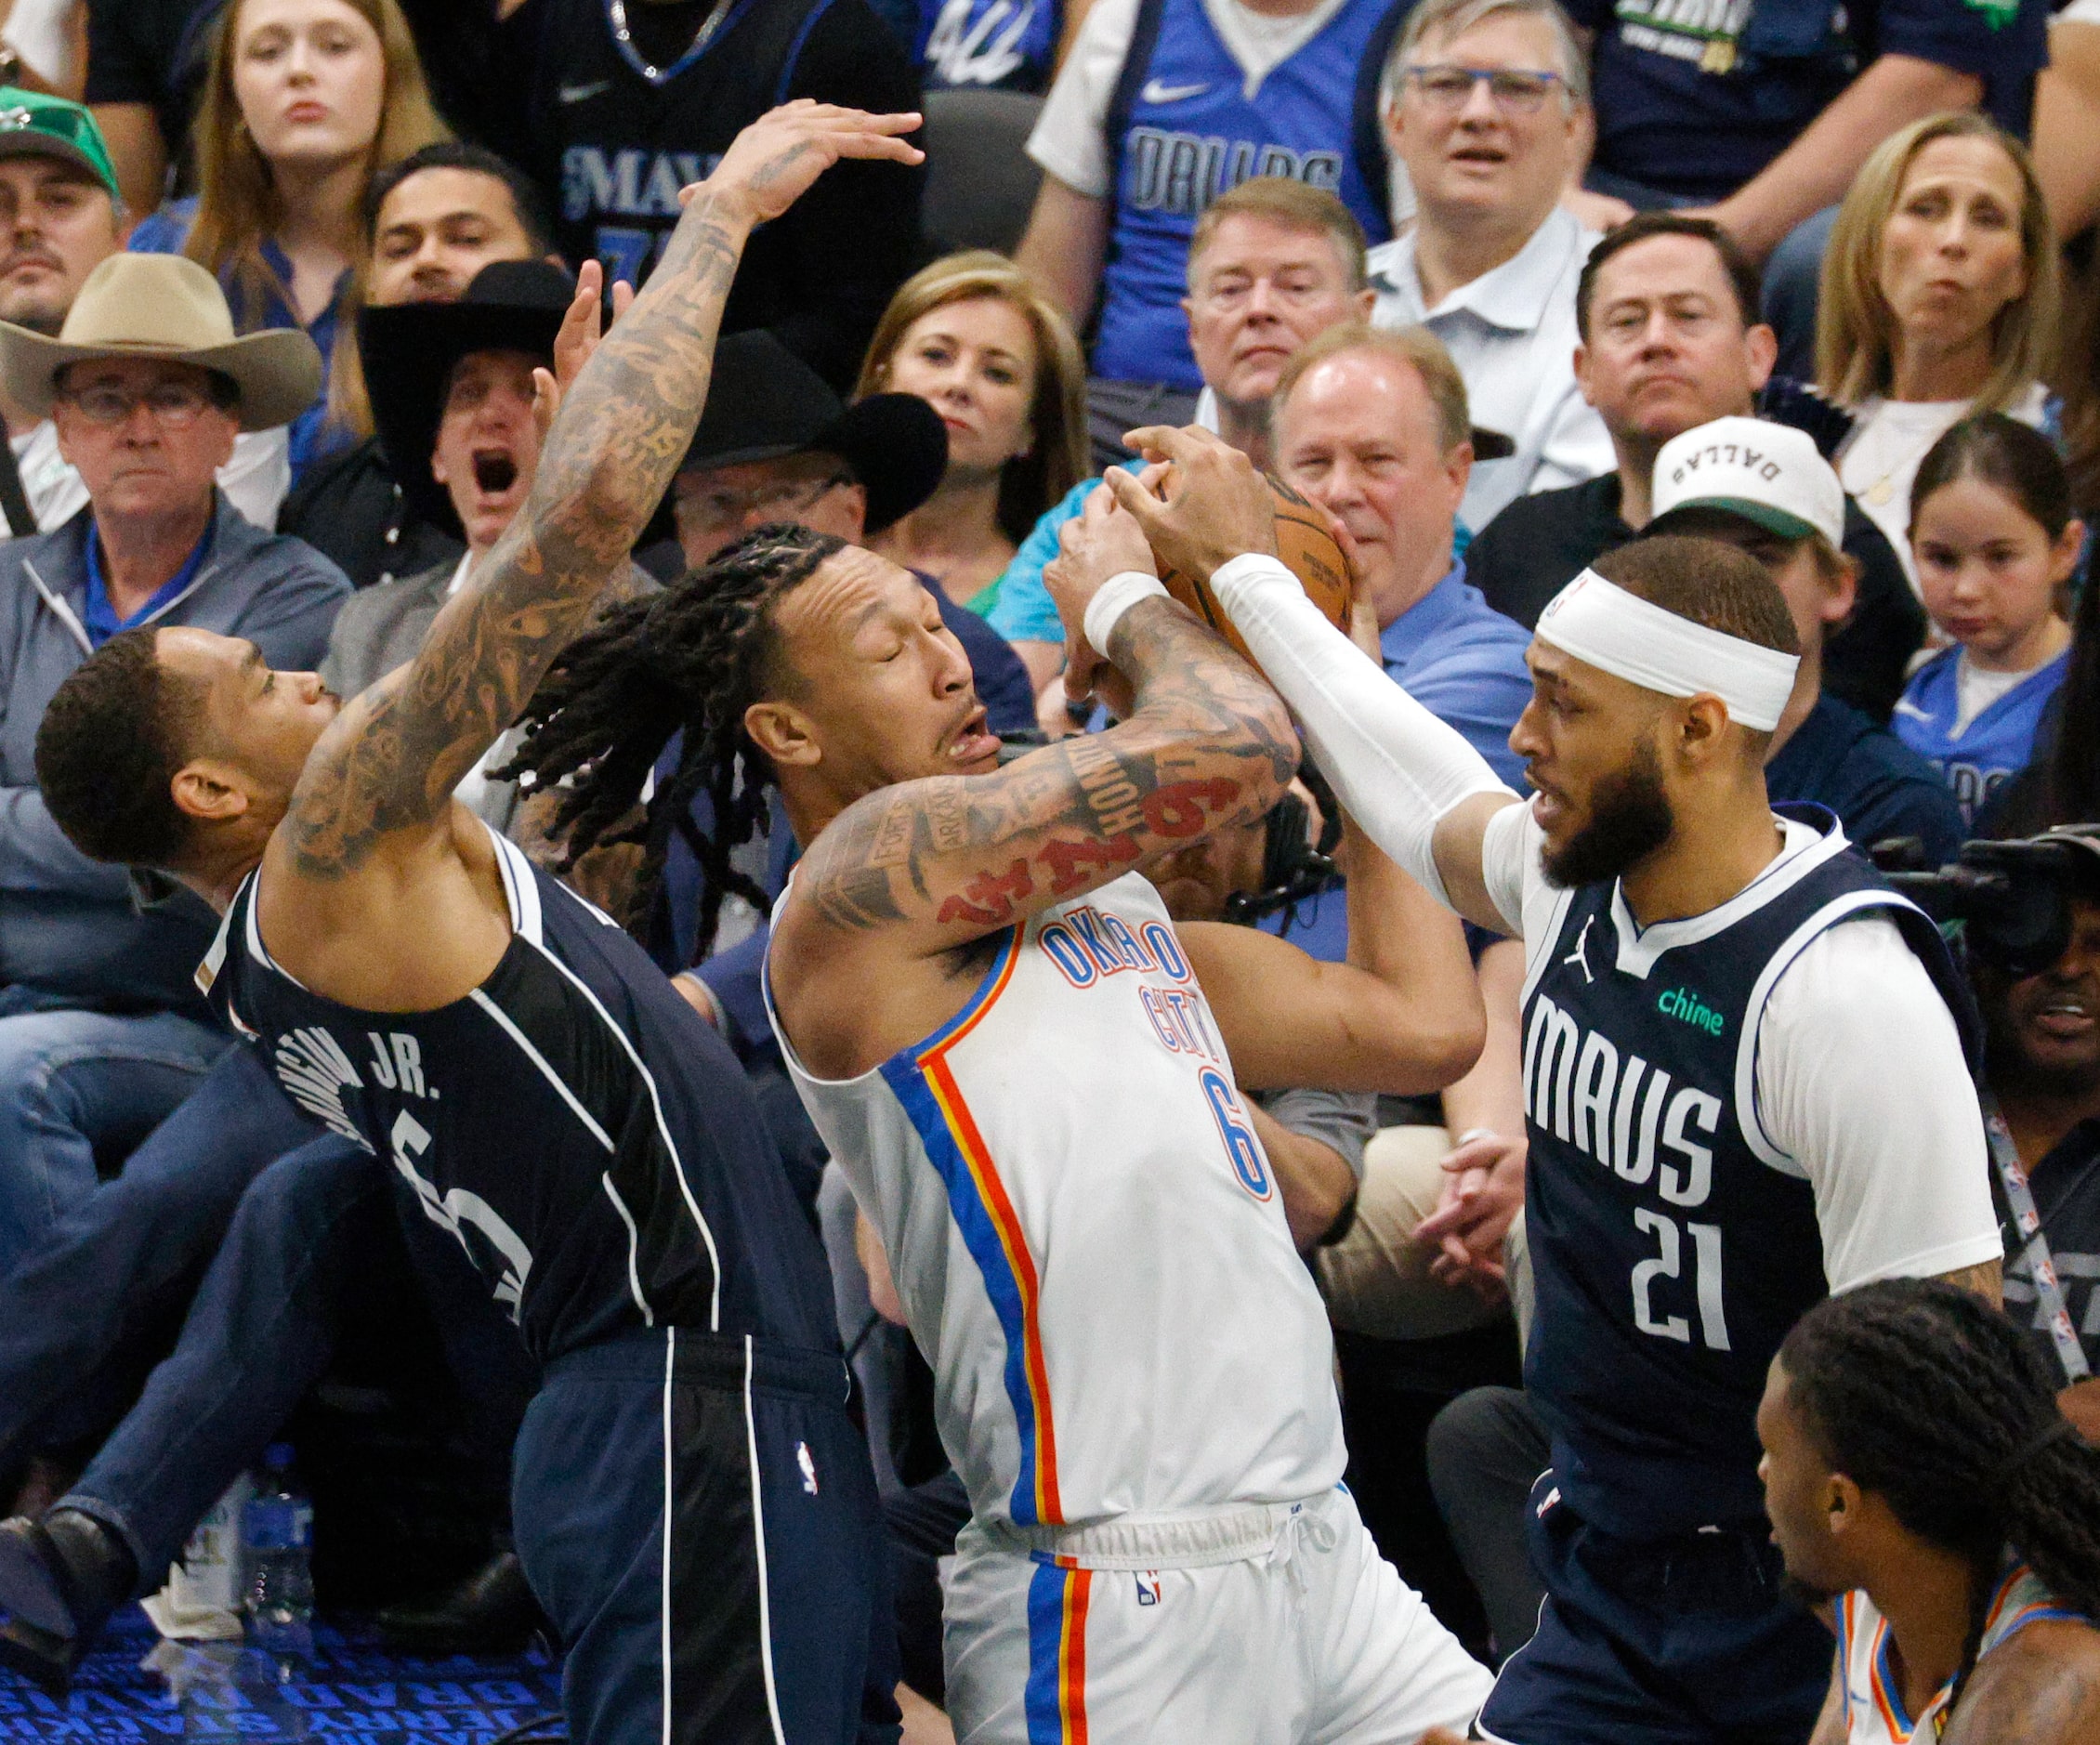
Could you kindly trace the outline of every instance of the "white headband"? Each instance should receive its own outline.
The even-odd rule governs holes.
[[[1535,627],[1537,636],[1576,658],[1640,687],[1676,698],[1710,693],[1726,703],[1731,718],[1746,728],[1769,732],[1776,728],[1792,689],[1798,658],[1695,623],[1637,597],[1585,568],[1542,610]]]

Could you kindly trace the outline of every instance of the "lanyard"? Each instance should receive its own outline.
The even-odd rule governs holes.
[[[2017,1232],[2048,1332],[2067,1380],[2076,1383],[2092,1372],[2067,1308],[2028,1181],[1995,1098],[1986,1092],[1982,1100],[1988,1143]]]

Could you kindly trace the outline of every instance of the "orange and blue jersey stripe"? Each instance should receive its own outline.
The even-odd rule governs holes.
[[[1030,1661],[1024,1699],[1028,1745],[1087,1745],[1088,1726],[1085,1705],[1085,1632],[1093,1571],[1063,1567],[1039,1555],[1028,1593]]]
[[[970,1001],[955,1017],[926,1040],[893,1056],[881,1069],[886,1082],[912,1123],[930,1162],[943,1180],[954,1221],[978,1270],[1005,1341],[1004,1382],[1018,1432],[1020,1464],[1009,1508],[1018,1525],[1057,1524],[1063,1520],[1057,1483],[1055,1433],[1038,1315],[1040,1289],[1035,1263],[1006,1188],[949,1063],[948,1054],[986,1016],[1012,978],[1018,954],[1018,935],[1010,930],[996,958]]]

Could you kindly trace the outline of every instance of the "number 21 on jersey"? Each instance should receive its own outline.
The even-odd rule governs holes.
[[[1634,1227],[1657,1241],[1659,1253],[1635,1264],[1631,1274],[1634,1323],[1642,1332],[1687,1345],[1692,1342],[1691,1323],[1685,1314],[1658,1313],[1654,1297],[1659,1281],[1682,1279],[1686,1259],[1684,1235],[1689,1235],[1692,1281],[1701,1343],[1709,1350],[1728,1351],[1731,1347],[1724,1313],[1721,1228],[1713,1224],[1687,1223],[1681,1229],[1675,1218],[1645,1207],[1633,1212]]]

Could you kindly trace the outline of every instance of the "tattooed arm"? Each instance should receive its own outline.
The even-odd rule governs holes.
[[[356,872],[388,838],[420,845],[448,823],[453,789],[517,715],[559,649],[573,636],[656,507],[689,444],[706,398],[717,324],[744,244],[754,227],[784,212],[827,166],[842,158],[920,159],[900,136],[919,125],[916,115],[873,116],[803,101],[774,111],[740,134],[712,177],[695,189],[650,284],[597,346],[553,420],[530,498],[474,579],[440,614],[416,659],[347,706],[310,756],[271,853],[298,879],[333,883]],[[596,320],[596,272],[589,269],[572,320]]]
[[[1127,610],[1117,623],[1107,654],[1132,689],[1125,720],[1108,732],[1057,742],[982,777],[935,777],[884,789],[851,805],[817,835],[794,879],[791,920],[856,936],[881,930],[913,954],[931,957],[1110,880],[1153,853],[1231,822],[1254,820],[1269,808],[1296,768],[1297,743],[1281,702],[1253,669],[1180,605],[1154,597]],[[1098,585],[1119,571],[1152,569],[1151,554],[1135,522],[1101,492],[1069,529],[1051,579],[1068,624],[1076,624]]]
[[[920,956],[945,951],[1107,882],[1175,843],[1266,814],[1295,770],[1298,746],[1280,702],[1226,644],[1177,603],[1153,597],[1127,610],[1111,638],[1110,657],[1134,681],[1134,713],[1117,728],[1045,746],[985,777],[935,777],[883,790],[849,807],[820,833],[795,874],[793,906],[828,928],[851,933],[896,929]]]
[[[1943,1734],[1945,1745],[2096,1745],[2100,1740],[2100,1633],[2088,1623],[2065,1620],[2039,1620],[2025,1626],[1978,1662]]]

